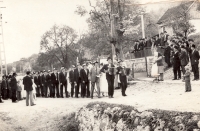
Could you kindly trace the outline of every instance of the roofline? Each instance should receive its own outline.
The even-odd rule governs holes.
[[[191,8],[196,2],[198,0],[194,0],[192,4],[191,4],[186,12],[188,12]]]

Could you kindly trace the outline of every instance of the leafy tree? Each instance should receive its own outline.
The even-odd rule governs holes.
[[[55,24],[52,28],[43,35],[40,43],[41,47],[41,50],[47,54],[49,55],[46,55],[57,59],[59,63],[63,66],[67,68],[70,66],[70,61],[76,58],[77,57],[77,53],[74,47],[77,37],[77,35],[73,29],[67,26],[62,26],[60,27],[56,25]],[[51,60],[53,59],[47,59],[51,64]]]

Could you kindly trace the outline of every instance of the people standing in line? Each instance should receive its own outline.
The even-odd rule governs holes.
[[[121,83],[121,88],[122,96],[127,96],[125,92],[127,87],[127,78],[126,71],[126,67],[122,65],[123,63],[121,62],[124,62],[120,60],[118,63],[120,64],[118,68],[117,66],[117,74],[119,74],[119,79]]]
[[[61,72],[59,74],[60,90],[60,97],[63,98],[64,98],[63,93],[63,86],[65,90],[66,97],[68,97],[67,86],[67,82],[65,68],[63,67],[61,67]]]
[[[34,77],[34,82],[37,87],[36,90],[36,95],[38,98],[40,93],[39,92],[39,87],[37,86],[39,86],[38,73],[39,72],[35,72],[33,73]]]
[[[173,62],[173,66],[174,78],[173,80],[177,80],[181,79],[181,75],[180,66],[181,62],[180,64],[179,53],[178,48],[176,45],[174,48]],[[177,75],[178,72],[178,77]]]
[[[187,53],[185,49],[185,46],[183,45],[181,45],[181,49],[180,56],[179,55],[180,60],[181,68],[183,75],[185,74],[185,67],[188,63],[188,58]],[[184,78],[183,76],[183,80],[184,82]]]
[[[199,79],[199,66],[198,68],[199,62],[199,57],[200,59],[199,52],[194,48],[196,48],[195,45],[192,45],[191,48],[192,49],[191,56],[191,62],[192,70],[194,74],[194,78],[193,81],[198,81]]]
[[[183,76],[185,80],[185,92],[190,92],[191,90],[190,76],[190,71],[188,66],[185,66],[185,70],[186,70],[185,74]]]
[[[101,72],[105,72],[106,73],[106,77],[108,84],[108,94],[109,98],[115,98],[113,97],[114,93],[114,81],[115,77],[114,70],[115,66],[112,64],[112,60],[111,57],[109,57],[107,58],[108,64],[104,65],[102,69],[101,68]]]
[[[55,98],[55,94],[57,98],[61,97],[59,95],[59,86],[58,75],[57,68],[56,70],[54,67],[53,72],[51,75],[51,79],[52,93],[52,97]]]
[[[87,65],[85,64],[83,64],[83,69],[80,70],[81,84],[81,97],[84,98],[84,97],[89,97],[90,95],[89,86],[89,82],[88,78],[89,74],[89,70],[87,69]],[[86,95],[87,92],[87,96]]]
[[[8,86],[7,88],[6,76],[4,74],[2,77],[1,89],[2,93],[2,97],[5,101],[6,100],[8,99],[7,94],[7,90]]]
[[[80,72],[81,68],[80,63],[77,63],[77,67],[74,71],[74,75],[75,83],[74,81],[75,85],[75,97],[78,98],[79,90],[80,85],[81,83],[81,79]]]
[[[13,103],[17,103],[17,96],[16,98],[17,94],[16,96],[17,88],[17,82],[16,78],[17,74],[15,73],[13,73],[13,75],[11,79],[10,84],[12,92],[12,101]]]
[[[33,106],[35,105],[33,101],[33,86],[32,88],[33,84],[32,79],[30,75],[30,71],[28,71],[27,70],[26,75],[23,79],[24,90],[26,90],[26,106],[29,106],[29,99],[30,101],[30,105]]]
[[[95,61],[94,64],[95,64],[91,69],[90,75],[91,81],[91,99],[93,99],[93,96],[95,85],[96,84],[98,96],[99,99],[100,97],[100,77],[101,69],[100,69],[97,61]]]
[[[69,73],[69,81],[71,85],[71,97],[75,96],[74,95],[74,83],[75,81],[74,76],[74,72],[75,66],[73,64]]]

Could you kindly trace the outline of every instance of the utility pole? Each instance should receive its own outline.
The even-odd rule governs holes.
[[[144,12],[141,12],[141,18],[142,30],[142,37],[145,38],[145,34],[144,25]]]
[[[115,31],[115,23],[114,8],[114,4],[113,0],[110,0],[110,4],[111,8],[110,6],[111,12],[111,43],[110,41],[112,48],[112,62],[113,64],[115,53],[116,55],[115,51],[115,47],[114,44],[116,44]]]
[[[2,71],[5,71],[6,75],[8,74],[7,71],[6,57],[5,52],[4,42],[3,31],[3,26],[2,17],[2,13],[0,9],[0,29],[1,27],[0,32],[0,36],[1,34],[0,38],[1,36],[0,40],[1,38],[0,43],[0,58],[1,72],[1,76],[2,76],[4,72]],[[4,7],[0,7],[1,8],[6,8]],[[0,2],[4,2],[2,1],[0,1]]]

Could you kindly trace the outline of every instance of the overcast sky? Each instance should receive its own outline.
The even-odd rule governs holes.
[[[78,32],[82,32],[88,29],[87,28],[86,17],[81,17],[73,13],[76,9],[77,5],[82,5],[89,9],[89,4],[88,0],[3,0],[4,3],[0,2],[0,6],[4,6],[7,8],[3,9],[2,8],[3,18],[4,42],[5,46],[7,63],[11,63],[11,62],[20,60],[20,58],[24,57],[28,57],[35,53],[39,53],[41,36],[55,24],[60,25],[67,25],[73,28]],[[140,0],[140,3],[156,2],[160,0]],[[167,1],[163,0],[161,1]]]

